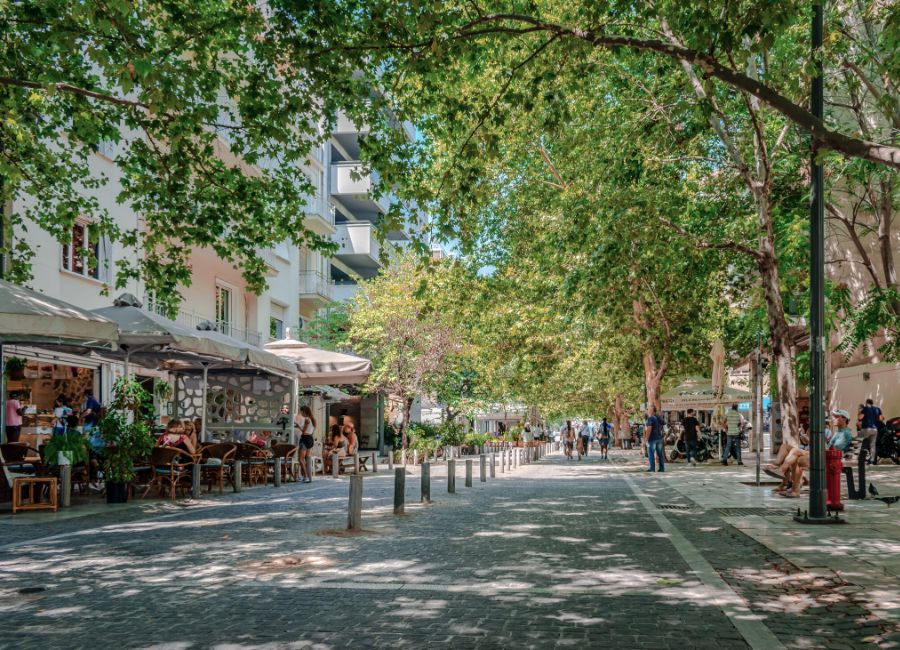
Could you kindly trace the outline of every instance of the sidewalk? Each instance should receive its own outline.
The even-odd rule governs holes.
[[[719,512],[726,522],[803,570],[827,578],[837,577],[851,586],[845,591],[866,602],[872,612],[887,620],[900,624],[900,503],[889,507],[883,502],[871,499],[853,501],[846,499],[846,484],[842,481],[845,525],[806,525],[793,522],[792,517],[798,507],[802,510],[808,509],[808,490],[804,489],[801,499],[786,499],[772,492],[772,485],[755,486],[755,464],[748,464],[742,467],[714,465],[692,468],[680,463],[667,463],[667,471],[678,478],[670,483],[674,489],[702,510]],[[880,495],[900,495],[900,466],[886,465],[866,469],[866,482],[875,485]],[[775,480],[762,473],[761,482],[770,483]]]

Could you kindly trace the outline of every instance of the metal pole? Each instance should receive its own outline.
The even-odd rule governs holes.
[[[809,473],[810,483],[808,519],[821,521],[827,518],[825,498],[824,389],[825,384],[824,369],[825,343],[824,316],[824,168],[817,158],[818,146],[814,132],[811,137],[811,151],[810,254],[810,383],[809,387],[810,417],[810,469]],[[815,74],[812,79],[811,112],[820,120],[824,114],[824,84],[823,69],[820,56],[824,38],[824,13],[822,4],[816,3],[813,7],[811,43]]]
[[[431,502],[430,493],[430,463],[426,462],[421,465],[421,502],[426,504]]]
[[[208,364],[204,363],[202,367],[202,382],[201,387],[202,391],[201,398],[201,439],[204,443],[208,441],[207,424],[207,404],[208,382]]]
[[[757,332],[757,344],[755,366],[754,406],[755,410],[754,416],[756,424],[754,429],[755,433],[756,469],[756,485],[760,486],[761,462],[761,451],[763,432],[762,402],[763,396],[763,387],[761,361],[761,333]]]

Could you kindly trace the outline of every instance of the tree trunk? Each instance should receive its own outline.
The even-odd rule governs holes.
[[[411,408],[414,398],[408,397],[403,400],[403,422],[401,444],[404,457],[405,459],[406,451],[408,444],[408,431],[410,424],[410,414]]]
[[[773,363],[775,370],[778,398],[782,416],[782,429],[783,441],[791,446],[799,446],[799,421],[797,405],[797,395],[796,376],[794,370],[794,351],[789,329],[784,312],[777,266],[771,247],[771,242],[766,238],[761,238],[761,248],[763,248],[762,240],[767,240],[768,245],[758,263],[768,320]]]
[[[646,350],[643,355],[644,374],[647,393],[647,404],[648,408],[652,406],[657,414],[661,411],[661,383],[666,371],[667,362],[665,358],[658,365],[652,351]]]

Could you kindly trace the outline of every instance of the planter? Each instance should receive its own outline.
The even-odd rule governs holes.
[[[106,484],[106,497],[107,503],[127,503],[128,497],[128,483],[107,481]]]
[[[25,377],[25,368],[12,368],[8,370],[8,376],[10,380],[23,380]]]

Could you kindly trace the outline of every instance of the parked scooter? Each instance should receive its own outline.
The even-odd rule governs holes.
[[[883,427],[879,428],[876,445],[876,458],[890,458],[894,464],[900,464],[900,417],[895,417],[886,421]]]

